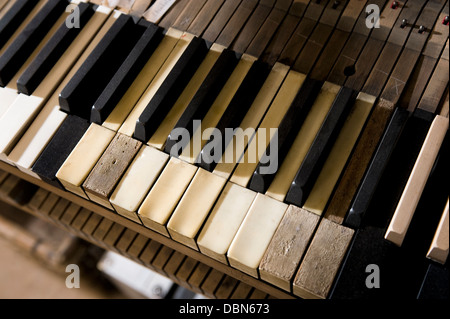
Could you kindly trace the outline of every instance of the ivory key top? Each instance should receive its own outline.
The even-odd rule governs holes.
[[[449,251],[449,202],[447,199],[447,203],[442,216],[436,233],[429,250],[426,257],[442,264],[445,264],[447,260]]]
[[[187,189],[169,221],[167,226],[169,233],[173,239],[193,249],[198,250],[195,239],[200,229],[210,212],[226,183],[226,179],[202,169],[199,169],[196,175]]]
[[[244,220],[232,242],[228,251],[227,256],[230,266],[238,269],[254,277],[258,278],[258,268],[265,252],[288,207],[289,206],[262,194],[258,194],[255,200],[249,210]]]
[[[197,171],[197,167],[175,158],[171,158],[169,162],[148,194],[138,211],[138,215],[144,226],[156,231],[170,238],[166,225],[169,219]]]
[[[198,246],[201,252],[227,265],[226,254],[236,234],[256,196],[255,192],[232,183],[228,183],[225,187],[222,193],[214,207],[201,232],[197,241]]]
[[[433,122],[420,152],[410,176],[396,209],[385,236],[386,239],[401,247],[405,237],[424,188],[440,150],[449,126],[449,119],[438,115]]]
[[[165,166],[170,157],[166,154],[149,146],[144,146],[139,152],[134,160],[120,181],[110,199],[110,202],[119,214],[141,224],[141,222],[137,216],[137,212],[143,200]]]

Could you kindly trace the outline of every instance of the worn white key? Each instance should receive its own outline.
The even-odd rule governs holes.
[[[122,178],[112,195],[110,199],[111,204],[119,214],[132,220],[138,223],[141,223],[137,215],[138,210],[145,197],[159,176],[161,172],[166,165],[169,158],[167,154],[148,146],[143,146]]]
[[[232,183],[228,183],[224,189],[220,197],[215,205],[202,230],[197,241],[198,247],[202,253],[215,259],[223,263],[227,264],[226,254],[238,230],[257,195],[255,192]]]
[[[203,169],[199,169],[191,183],[182,198],[169,221],[167,226],[169,233],[173,239],[193,249],[198,250],[195,239],[201,227],[208,216],[213,206],[220,194],[227,180]]]
[[[228,260],[231,266],[240,270],[254,277],[258,278],[258,267],[269,244],[288,207],[289,206],[262,194],[258,194],[249,211],[231,244],[227,254]]]
[[[428,179],[441,147],[449,126],[449,119],[438,115],[433,122],[428,133],[410,176],[398,204],[385,236],[386,239],[401,247],[424,188]]]
[[[167,222],[178,204],[197,171],[197,167],[175,158],[171,158],[169,162],[142,204],[138,212],[138,215],[143,224],[147,227],[169,237],[169,234],[166,228]]]

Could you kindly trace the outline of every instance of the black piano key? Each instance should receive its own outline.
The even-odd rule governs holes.
[[[422,300],[448,300],[450,296],[449,293],[449,288],[450,284],[449,277],[449,269],[447,265],[446,266],[434,263],[430,263],[418,294],[417,299]]]
[[[195,129],[194,124],[194,120],[202,120],[217,97],[234,70],[239,60],[238,54],[226,48],[221,54],[206,78],[188,106],[173,129],[177,131],[185,129],[192,136]],[[171,133],[168,138],[165,147],[165,152],[174,155],[179,156],[186,145],[180,145],[179,149],[172,152],[173,147],[179,143],[178,137],[174,137]]]
[[[338,299],[386,299],[400,296],[405,299],[416,298],[420,293],[431,261],[425,258],[438,225],[448,197],[448,189],[442,186],[448,181],[449,175],[448,164],[449,158],[448,137],[443,146],[425,187],[402,246],[400,247],[384,239],[388,223],[393,214],[379,216],[379,220],[374,220],[365,221],[364,226],[357,231],[336,281],[331,298]],[[366,281],[370,274],[366,271],[368,265],[375,265],[379,267],[380,283],[379,288],[369,288]],[[391,193],[392,189],[382,188],[384,194]],[[399,191],[404,190],[401,185]]]
[[[274,137],[276,141],[272,140],[253,174],[249,184],[249,188],[257,192],[266,192],[274,178],[278,169],[281,165],[296,137],[301,127],[316,99],[321,89],[323,82],[313,79],[307,78],[297,94],[292,104],[288,110],[278,128],[278,132]],[[272,151],[278,152],[276,158],[279,163],[272,163]],[[276,170],[267,171],[268,167],[276,164]]]
[[[298,171],[286,196],[286,202],[302,207],[313,187],[316,180],[335,142],[356,99],[356,93],[351,89],[343,87],[338,94],[331,108],[314,141]]]
[[[18,79],[17,86],[19,92],[30,96],[37,87],[60,58],[80,32],[85,24],[87,23],[94,13],[92,6],[87,3],[80,3],[78,6],[80,28],[68,28],[64,21],[53,37],[49,40],[30,65]]]
[[[54,136],[35,163],[32,168],[32,171],[38,175],[45,182],[59,188],[64,189],[63,187],[55,176],[58,171],[67,158],[78,143],[89,127],[89,122],[82,118],[71,115],[70,114],[64,121]]]
[[[226,134],[227,129],[235,129],[239,127],[250,108],[270,72],[270,66],[260,61],[255,61],[241,85],[231,101],[228,107],[218,123],[216,128],[221,134],[221,139],[215,139],[212,135],[205,145],[196,161],[200,167],[211,172],[213,171],[233,137],[231,134]]]
[[[362,182],[355,196],[345,220],[345,225],[354,228],[359,228],[363,219],[364,215],[367,210],[372,198],[391,155],[396,146],[402,132],[411,113],[406,110],[398,107],[394,112],[386,130],[366,173]]]
[[[386,163],[375,164],[375,158],[371,164],[384,166],[384,171],[379,170],[379,174],[375,180],[378,185],[372,186],[372,193],[366,193],[369,202],[366,211],[358,209],[364,216],[361,224],[366,224],[377,225],[381,227],[389,226],[384,224],[386,216],[392,216],[394,212],[417,158],[424,141],[431,125],[434,115],[429,112],[417,109],[408,119],[401,133],[398,141],[390,157]]]
[[[160,124],[170,111],[201,63],[208,51],[209,47],[205,40],[196,37],[190,43],[168,76],[137,121],[133,137],[143,142],[147,142],[158,128]]]
[[[0,21],[0,49],[4,46],[26,17],[33,9],[38,2],[33,0],[17,0]]]
[[[95,102],[98,98],[131,51],[139,38],[146,29],[136,25],[132,17],[125,14],[121,14],[100,42],[66,86],[60,94],[59,100],[61,109],[71,114],[90,120],[91,109]]]
[[[91,122],[101,125],[107,118],[143,68],[159,44],[163,37],[163,29],[149,22],[142,20],[138,23],[147,28],[125,61],[101,94],[93,106],[91,112]]]
[[[18,71],[23,64],[29,57],[56,22],[60,17],[69,3],[65,1],[55,0],[49,0],[45,5],[11,44],[0,58],[0,86],[6,86]]]

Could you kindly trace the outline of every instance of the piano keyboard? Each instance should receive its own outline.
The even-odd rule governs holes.
[[[0,187],[6,195],[20,190],[16,176],[40,187],[31,189],[27,198],[17,204],[49,218],[64,228],[106,249],[118,251],[209,297],[222,298],[237,297],[271,296],[279,298],[331,299],[387,298],[401,294],[407,298],[436,297],[427,288],[437,273],[448,280],[448,194],[442,186],[449,171],[444,167],[448,156],[448,0],[369,1],[249,0],[62,1],[9,0],[0,3],[0,170]],[[380,7],[379,28],[367,28],[369,3]],[[372,265],[380,267],[381,287],[372,290],[367,282]],[[187,262],[200,274],[182,279],[176,277]],[[232,282],[228,292],[219,293],[218,282]]]

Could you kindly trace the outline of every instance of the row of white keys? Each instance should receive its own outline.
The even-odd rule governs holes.
[[[103,7],[98,7],[93,16],[77,38],[73,42],[61,59],[68,66],[73,66],[47,103],[9,155],[8,160],[12,162],[21,170],[37,178],[40,178],[32,172],[32,167],[35,162],[60,126],[68,114],[61,112],[59,106],[58,95],[72,77],[95,46],[102,37],[107,27],[111,24],[112,20],[106,24],[106,28],[101,30],[113,10]],[[90,152],[86,152],[85,156]]]
[[[81,186],[115,136],[143,95],[165,63],[181,37],[181,33],[175,30],[168,30],[168,31],[155,51],[135,80],[106,120],[101,126],[93,123],[61,167],[56,176],[65,188],[69,191],[87,199],[89,199]]]
[[[37,114],[43,107],[60,82],[70,66],[65,61],[60,59],[45,78],[36,89],[30,97],[24,94],[18,94],[13,103],[9,106],[0,119],[0,160],[8,162],[7,158],[13,148]],[[19,77],[26,68],[36,57],[46,43],[55,33],[59,27],[66,19],[69,14],[65,12],[47,34],[25,63],[15,77]],[[14,78],[10,81],[16,83],[18,79]]]

